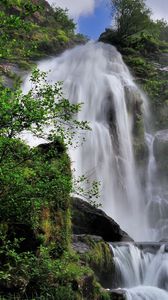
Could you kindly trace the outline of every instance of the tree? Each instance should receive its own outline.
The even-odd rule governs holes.
[[[39,137],[45,138],[51,141],[53,141],[55,137],[59,135],[63,139],[70,143],[77,130],[89,129],[89,127],[86,121],[80,122],[72,117],[79,111],[81,104],[70,104],[69,100],[63,96],[62,87],[62,83],[58,82],[53,85],[47,84],[46,73],[35,69],[33,72],[31,77],[32,87],[26,95],[22,93],[21,89],[14,90],[7,88],[0,88],[0,113],[1,117],[0,122],[0,137],[15,138],[24,130],[29,130]],[[50,126],[50,130],[45,131],[46,126]]]
[[[131,35],[135,34],[141,31],[150,29],[151,27],[151,22],[150,18],[151,12],[146,6],[144,2],[144,0],[111,0],[112,8],[114,12],[115,10],[115,28],[117,32],[117,35],[121,38],[126,38]]]
[[[88,123],[84,121],[80,122],[75,119],[74,116],[80,108],[82,104],[72,104],[63,96],[62,87],[62,83],[58,82],[53,85],[47,84],[46,73],[35,69],[33,72],[31,77],[32,87],[27,94],[23,94],[21,89],[13,90],[1,87],[0,92],[0,167],[0,198],[3,199],[10,195],[13,187],[12,198],[15,194],[17,195],[24,191],[24,196],[29,191],[29,195],[34,187],[31,186],[30,180],[28,180],[28,187],[26,193],[23,186],[26,186],[25,179],[33,177],[34,170],[31,175],[31,167],[24,177],[24,169],[27,170],[27,161],[32,160],[32,150],[26,146],[18,139],[23,130],[30,131],[38,137],[44,138],[50,142],[57,143],[59,138],[59,144],[72,144],[73,135],[80,134],[80,130],[85,130],[89,128]],[[58,184],[60,176],[55,176]],[[44,190],[47,190],[47,184]]]
[[[13,222],[26,223],[33,227],[39,227],[43,208],[54,214],[58,211],[63,211],[63,218],[61,230],[68,232],[66,219],[68,214],[70,193],[72,189],[72,182],[70,166],[70,160],[66,152],[66,144],[72,144],[73,137],[81,131],[89,128],[88,123],[84,121],[79,123],[74,117],[80,108],[82,104],[71,104],[63,95],[61,81],[51,85],[47,82],[46,73],[35,69],[32,74],[31,79],[32,87],[27,94],[23,94],[20,88],[15,90],[2,87],[0,89],[0,193],[0,207],[1,213],[0,218],[0,222]],[[51,143],[32,149],[23,143],[19,137],[23,130],[30,131],[39,137],[47,139]],[[64,234],[64,239],[61,235],[61,241],[65,244],[66,240]]]
[[[62,27],[60,28],[66,31],[66,32],[70,32],[73,33],[75,29],[76,26],[73,20],[69,18],[68,14],[68,10],[66,8],[65,10],[59,7],[54,6],[53,8],[54,12],[54,18],[56,22],[57,22],[59,26],[57,27]]]

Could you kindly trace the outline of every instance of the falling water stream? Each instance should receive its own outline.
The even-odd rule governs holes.
[[[132,244],[129,244],[118,247],[118,246],[111,245],[114,256],[114,260],[116,268],[116,272],[118,280],[118,286],[125,290],[127,300],[168,300],[168,257],[167,248],[164,244],[160,246],[160,249],[156,251],[157,250],[152,249],[152,245],[148,245],[147,249],[140,250],[137,246]]]
[[[147,104],[147,100],[135,83],[127,67],[124,63],[121,56],[115,48],[107,44],[91,42],[83,46],[78,46],[71,50],[65,51],[61,56],[40,62],[38,66],[41,70],[48,72],[48,80],[51,84],[57,81],[63,81],[63,85],[65,96],[73,103],[83,103],[82,108],[77,117],[80,120],[87,120],[92,130],[81,134],[81,142],[84,134],[86,141],[81,146],[76,149],[70,149],[70,154],[73,168],[75,169],[74,176],[86,175],[91,183],[94,179],[101,183],[100,192],[101,203],[104,210],[136,241],[144,241],[159,240],[158,236],[162,230],[161,226],[153,226],[152,221],[156,225],[160,216],[156,209],[158,201],[157,197],[153,201],[154,189],[154,182],[156,182],[156,169],[152,146],[153,139],[151,135],[147,133],[146,138],[149,149],[149,159],[146,182],[147,182],[146,194],[142,188],[139,177],[139,171],[134,158],[132,130],[134,125],[133,110],[134,104],[143,102],[144,111],[146,110]],[[126,247],[120,245],[114,249],[114,255],[116,263],[122,274],[121,279],[121,287],[128,288],[127,293],[127,299],[163,300],[168,299],[167,286],[160,283],[165,281],[167,277],[166,264],[168,268],[168,254],[161,248],[157,254],[144,253],[135,246],[131,245]],[[29,77],[24,83],[23,90],[30,89]],[[154,214],[150,216],[151,206]],[[165,238],[164,234],[160,237]]]

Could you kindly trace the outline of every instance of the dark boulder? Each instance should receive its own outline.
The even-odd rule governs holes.
[[[72,201],[72,225],[73,233],[76,234],[85,234],[101,236],[105,241],[113,242],[118,241],[132,241],[132,240],[125,232],[121,230],[120,226],[111,218],[104,212],[100,209],[94,207],[90,204],[87,202],[77,198],[73,198]]]
[[[58,157],[62,155],[66,150],[65,145],[58,139],[53,142],[40,144],[37,147],[38,151],[43,155],[47,156],[48,159],[50,159]]]
[[[110,296],[110,299],[113,300],[126,300],[126,298],[125,291],[121,289],[115,289],[117,290],[112,290],[109,292]]]

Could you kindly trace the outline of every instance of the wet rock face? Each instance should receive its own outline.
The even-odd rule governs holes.
[[[73,233],[76,234],[85,234],[101,236],[104,240],[109,242],[122,241],[132,241],[132,240],[125,232],[121,230],[120,226],[111,218],[104,213],[101,209],[98,209],[94,207],[85,201],[82,200],[77,198],[73,198],[72,201],[72,213],[73,211],[72,219],[72,223]]]
[[[79,254],[82,255],[80,254],[84,254],[90,251],[91,249],[90,244],[89,246],[85,239],[86,236],[87,238],[87,235],[73,235],[73,241],[72,245],[74,250]],[[95,236],[92,236],[93,240]],[[101,240],[101,237],[100,238]]]
[[[158,169],[161,175],[168,176],[168,129],[164,130],[162,130],[157,132],[155,137],[154,144],[154,153],[157,164]]]
[[[116,290],[111,290],[110,293],[111,300],[126,300],[126,298],[125,291],[123,290],[118,289]]]

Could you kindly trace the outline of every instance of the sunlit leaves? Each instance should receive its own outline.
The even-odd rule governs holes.
[[[82,130],[88,130],[89,128],[88,123],[84,121],[77,121],[74,117],[81,107],[81,104],[71,104],[68,99],[64,98],[62,90],[62,83],[60,82],[50,85],[47,81],[45,73],[35,69],[33,72],[31,77],[32,87],[27,94],[23,94],[20,89],[14,91],[8,88],[0,90],[0,106],[1,110],[0,129],[0,136],[8,137],[12,138],[17,136],[24,130],[30,130],[38,136],[43,137],[51,141],[55,139],[56,136],[60,135],[67,143],[71,143],[72,139],[76,133]]]

